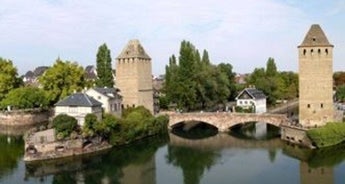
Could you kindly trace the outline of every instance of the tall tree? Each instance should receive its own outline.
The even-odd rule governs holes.
[[[233,79],[232,66],[229,64],[225,64],[217,66],[210,63],[207,51],[204,49],[201,60],[199,52],[194,46],[194,45],[187,41],[182,41],[178,61],[178,63],[174,54],[169,60],[169,64],[166,68],[166,79],[164,85],[164,89],[166,100],[171,103],[176,104],[178,107],[188,111],[191,110],[207,109],[211,110],[216,108],[218,104],[223,104],[228,100],[231,89],[230,88],[230,83],[235,81]]]
[[[278,72],[277,69],[275,62],[273,58],[269,57],[267,62],[266,69],[266,74],[268,77],[272,77],[276,76]]]
[[[17,87],[18,87],[19,83],[18,75],[16,67],[14,67],[12,61],[10,60],[4,59],[0,57],[0,66],[1,70],[0,75],[0,100],[1,100],[6,96],[9,91]]]
[[[110,51],[105,43],[98,48],[96,63],[97,63],[97,75],[98,79],[96,81],[96,86],[99,87],[113,87],[114,85],[114,81],[112,73],[111,60],[112,62]]]
[[[85,84],[84,73],[84,69],[76,63],[68,61],[63,61],[58,58],[52,67],[46,70],[46,71],[40,78],[39,76],[39,81],[43,87],[44,90],[47,91],[48,97],[51,105],[55,103],[59,100],[71,94],[75,91],[80,91],[84,88]]]

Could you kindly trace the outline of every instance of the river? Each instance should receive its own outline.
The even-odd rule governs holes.
[[[23,141],[20,135],[13,136],[5,135],[0,135],[0,183],[53,183],[57,184],[78,183],[123,183],[134,184],[139,183],[156,184],[177,184],[182,183],[187,184],[210,183],[214,184],[221,183],[252,184],[256,183],[269,184],[287,184],[298,183],[307,184],[322,183],[326,184],[345,183],[345,144],[321,150],[309,150],[286,144],[278,138],[258,139],[252,139],[247,137],[227,134],[211,134],[205,137],[195,136],[198,138],[179,136],[171,133],[167,136],[156,136],[125,146],[117,147],[103,153],[80,157],[48,162],[42,162],[27,165],[23,161]]]

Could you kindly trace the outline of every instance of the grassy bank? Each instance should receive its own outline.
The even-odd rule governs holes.
[[[327,123],[325,126],[318,128],[308,130],[307,133],[308,137],[312,140],[313,144],[319,148],[326,147],[338,144],[344,141],[345,141],[345,123],[338,123],[330,122],[332,123]]]

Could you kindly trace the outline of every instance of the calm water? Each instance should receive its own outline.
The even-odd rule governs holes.
[[[345,183],[345,145],[314,151],[299,148],[290,146],[276,138],[254,140],[244,136],[221,134],[211,134],[207,137],[185,138],[171,133],[169,137],[153,137],[128,146],[119,147],[103,153],[85,157],[56,161],[48,163],[40,163],[32,165],[26,165],[23,161],[23,142],[20,136],[0,136],[0,183],[59,183],[63,184],[72,183],[147,183],[174,184],[183,183],[187,184],[210,183],[234,183],[253,184],[261,183],[265,184],[276,183],[282,184],[301,183],[305,184],[324,183]]]

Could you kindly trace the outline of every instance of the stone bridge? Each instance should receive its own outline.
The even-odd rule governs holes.
[[[264,114],[244,113],[240,113],[218,112],[201,112],[199,113],[173,113],[169,114],[169,123],[168,128],[171,129],[180,123],[184,123],[188,126],[188,122],[203,122],[211,125],[217,128],[219,132],[227,132],[232,127],[239,124],[243,124],[249,122],[262,122],[273,125],[279,128],[281,124],[288,122],[288,118],[284,115],[280,114]]]

